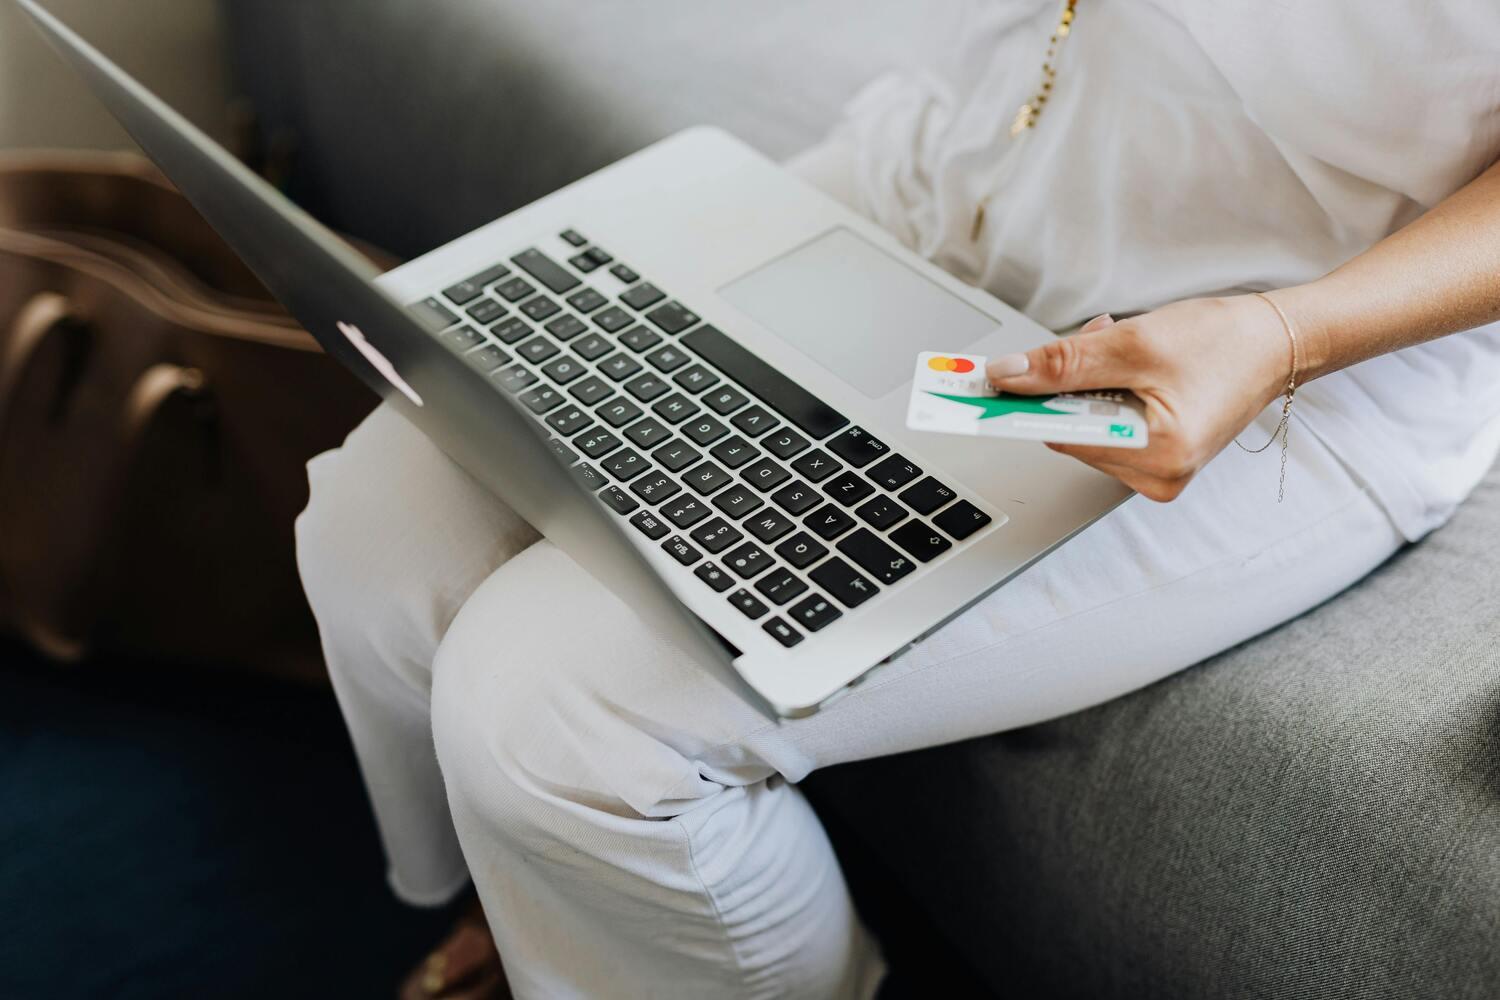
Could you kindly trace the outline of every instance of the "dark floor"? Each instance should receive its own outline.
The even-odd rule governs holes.
[[[175,997],[390,997],[399,976],[445,928],[449,915],[405,909],[386,892],[378,842],[335,705],[329,693],[284,685],[107,664],[76,670],[41,664],[13,646],[0,644],[0,996],[7,1000]]]
[[[231,674],[112,663],[70,668],[43,663],[17,646],[0,641],[0,996],[3,1000],[196,997],[235,998],[383,998],[447,927],[453,913],[412,910],[397,903],[386,890],[379,844],[337,708],[329,691]],[[912,914],[916,911],[847,831],[832,830],[862,909],[887,939],[887,953],[899,970],[882,994],[884,1000],[939,994],[955,1000],[981,993],[960,965]]]

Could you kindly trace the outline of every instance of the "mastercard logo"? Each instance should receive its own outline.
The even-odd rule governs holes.
[[[930,369],[943,372],[966,373],[972,372],[975,367],[974,363],[966,359],[938,356],[930,359],[927,364]]]

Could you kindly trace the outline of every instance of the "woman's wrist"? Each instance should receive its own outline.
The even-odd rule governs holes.
[[[1267,293],[1280,307],[1292,326],[1298,342],[1298,362],[1297,381],[1299,385],[1335,371],[1342,366],[1336,362],[1332,348],[1335,325],[1342,310],[1337,307],[1338,294],[1326,277],[1309,283],[1280,289]]]

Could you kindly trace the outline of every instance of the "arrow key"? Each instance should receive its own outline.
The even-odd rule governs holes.
[[[952,544],[938,531],[926,524],[914,520],[890,533],[890,539],[907,552],[922,562],[928,562],[950,549]]]
[[[877,593],[879,588],[842,559],[835,557],[828,560],[808,574],[814,583],[828,591],[841,603],[850,608],[855,608]]]
[[[866,528],[860,528],[838,543],[838,549],[881,582],[890,585],[914,570],[915,564],[912,559],[888,545]]]

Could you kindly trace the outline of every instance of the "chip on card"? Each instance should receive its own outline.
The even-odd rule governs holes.
[[[1149,440],[1144,410],[1138,398],[1126,391],[1108,390],[1038,396],[1024,396],[996,391],[987,382],[984,356],[924,352],[918,355],[911,391],[907,422],[910,429],[932,432],[1126,448],[1144,448]]]

